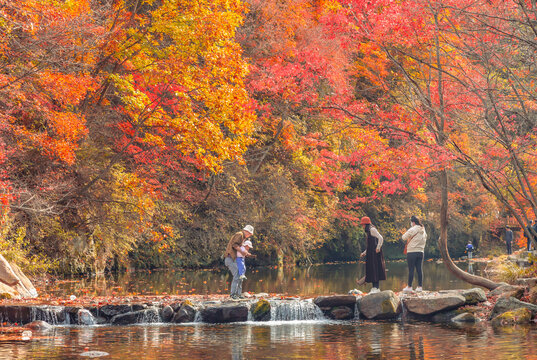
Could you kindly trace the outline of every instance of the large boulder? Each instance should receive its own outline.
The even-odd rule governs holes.
[[[201,317],[204,322],[211,323],[221,323],[240,322],[247,321],[248,315],[249,310],[247,304],[224,304],[213,306],[209,306],[202,310],[201,311]]]
[[[186,300],[181,306],[178,311],[174,314],[172,320],[170,320],[174,323],[182,323],[193,322],[195,319],[196,312],[198,311],[197,307],[193,305],[190,301]]]
[[[500,297],[496,303],[490,315],[490,319],[494,318],[500,314],[511,311],[521,308],[526,308],[531,311],[532,316],[537,315],[537,305],[532,304],[521,301],[513,297]]]
[[[474,305],[480,302],[484,302],[487,301],[487,298],[484,290],[480,288],[471,288],[473,289],[468,289],[460,291],[460,293],[465,299],[465,305]]]
[[[527,308],[519,308],[514,310],[505,312],[494,317],[491,322],[495,326],[499,326],[519,324],[529,323],[532,317],[532,312]]]
[[[0,298],[33,298],[37,297],[37,291],[31,282],[15,264],[10,264],[0,253],[0,282],[3,286],[0,287]]]
[[[321,310],[325,316],[332,319],[341,320],[345,320],[354,318],[354,315],[356,303],[356,297],[353,295],[337,295],[333,296],[323,296],[315,298],[313,301]]]
[[[465,304],[466,298],[460,294],[453,292],[454,293],[436,294],[430,294],[418,297],[408,297],[403,300],[404,305],[409,312],[420,315],[431,315],[443,311],[451,310],[459,307]]]
[[[513,285],[507,284],[503,284],[494,289],[495,290],[490,291],[489,295],[491,296],[510,297],[514,297],[518,299],[520,299],[523,295],[525,290],[524,286]]]
[[[261,299],[252,305],[250,311],[254,320],[257,321],[269,321],[271,318],[271,306],[269,301],[265,299]]]
[[[389,290],[364,296],[358,300],[358,306],[360,314],[364,315],[368,319],[388,319],[397,317],[401,312],[400,299],[393,291]]]

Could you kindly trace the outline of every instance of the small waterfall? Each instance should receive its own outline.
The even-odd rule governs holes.
[[[195,313],[194,317],[194,321],[193,322],[197,323],[201,323],[202,321],[201,313],[198,309]]]
[[[31,306],[31,321],[35,321],[39,320],[44,321],[52,325],[57,325],[65,322],[65,321],[69,319],[65,316],[64,309],[62,306],[50,306],[47,305],[43,306]]]
[[[358,302],[357,300],[354,307],[354,320],[359,320],[360,318],[360,313],[359,309]]]
[[[271,321],[309,320],[315,320],[324,319],[324,316],[320,308],[310,300],[270,300],[271,308]]]
[[[95,319],[91,313],[91,312],[86,309],[80,309],[78,312],[78,324],[81,325],[95,325]]]
[[[156,307],[152,307],[143,311],[143,316],[139,319],[138,323],[157,323],[161,322],[158,309]]]

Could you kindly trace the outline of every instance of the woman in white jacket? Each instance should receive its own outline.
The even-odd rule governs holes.
[[[407,260],[409,272],[407,287],[403,288],[403,292],[411,292],[414,274],[414,269],[416,269],[418,280],[418,286],[416,289],[417,292],[421,292],[423,283],[423,273],[422,268],[424,253],[424,249],[427,237],[424,227],[416,216],[411,216],[411,228],[406,231],[402,238],[406,242],[405,251],[407,255]]]

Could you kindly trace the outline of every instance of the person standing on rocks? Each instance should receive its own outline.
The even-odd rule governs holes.
[[[231,273],[233,277],[231,284],[230,291],[230,295],[232,299],[237,299],[242,297],[242,279],[240,279],[239,271],[236,260],[237,256],[237,253],[241,251],[241,247],[246,239],[253,235],[254,229],[252,225],[246,225],[242,230],[234,234],[231,238],[228,243],[224,254],[225,258],[224,263]]]
[[[379,284],[381,280],[386,280],[385,262],[382,250],[383,238],[375,227],[372,225],[369,217],[363,217],[360,222],[364,227],[366,235],[366,250],[361,253],[361,257],[366,257],[366,271],[365,282],[373,283],[370,293],[379,293]]]
[[[506,225],[505,240],[506,244],[507,254],[510,255],[512,254],[512,246],[513,236],[513,232],[508,225]]]
[[[422,269],[424,254],[424,250],[426,242],[427,236],[425,229],[418,218],[414,214],[411,218],[411,226],[402,236],[403,241],[405,241],[405,252],[407,256],[407,261],[409,272],[407,285],[403,290],[403,292],[411,292],[414,274],[414,269],[416,270],[418,278],[418,286],[416,289],[417,292],[421,292],[423,283],[423,273]]]

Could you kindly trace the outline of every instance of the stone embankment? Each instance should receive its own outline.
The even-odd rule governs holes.
[[[32,328],[46,328],[50,325],[94,325],[98,324],[125,325],[144,323],[190,323],[194,322],[219,323],[258,321],[317,320],[329,319],[336,320],[382,320],[405,321],[458,322],[474,322],[490,320],[495,325],[502,325],[529,322],[537,316],[537,305],[518,300],[524,292],[524,286],[515,286],[505,284],[487,294],[481,288],[417,293],[398,293],[388,290],[373,294],[356,294],[325,296],[309,299],[275,296],[261,293],[243,300],[215,299],[183,299],[175,301],[169,298],[165,301],[148,301],[139,303],[84,305],[71,305],[8,304],[0,305],[0,323],[24,325],[29,323]]]

